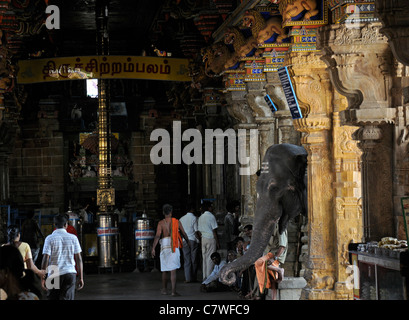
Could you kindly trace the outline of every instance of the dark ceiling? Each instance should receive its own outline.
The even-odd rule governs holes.
[[[30,23],[40,31],[33,33],[19,35],[23,42],[16,51],[15,59],[29,59],[94,55],[98,54],[97,47],[97,12],[101,4],[108,3],[109,55],[156,56],[154,48],[172,53],[172,58],[185,58],[201,60],[200,49],[208,45],[213,41],[211,35],[237,6],[241,4],[242,0],[38,0],[34,1],[25,1],[29,4],[19,11],[24,13],[23,20],[30,16]],[[60,29],[49,30],[42,26],[46,17],[45,10],[47,5],[57,5],[60,12]],[[152,93],[158,94],[158,82],[144,81],[151,83],[143,87],[152,87]],[[151,95],[150,90],[142,90],[144,94]]]
[[[143,49],[151,45],[148,35],[155,19],[164,3],[164,0],[110,0],[108,6],[109,51],[111,55],[140,55]],[[58,56],[89,55],[96,54],[96,11],[95,9],[97,0],[58,0],[48,2],[56,5],[60,8],[61,26],[61,30],[54,30],[53,35],[55,43],[58,48],[57,51]]]

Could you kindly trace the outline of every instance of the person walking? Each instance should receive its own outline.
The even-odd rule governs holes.
[[[20,231],[16,225],[10,225],[7,229],[8,242],[6,245],[14,246],[18,249],[22,257],[25,269],[29,269],[33,271],[40,279],[44,278],[45,274],[45,270],[39,270],[35,264],[33,258],[31,248],[29,244],[20,240]]]
[[[36,264],[37,260],[40,250],[40,243],[39,239],[45,240],[45,238],[37,222],[34,218],[34,210],[30,210],[28,213],[27,218],[23,223],[21,227],[21,241],[28,243],[31,249],[33,263]]]
[[[214,267],[214,264],[211,258],[211,254],[217,251],[220,247],[217,232],[218,225],[215,217],[212,212],[213,208],[211,203],[207,201],[204,201],[201,206],[202,214],[198,220],[198,233],[200,237],[201,241],[202,257],[202,264],[203,280],[205,280],[211,273]]]
[[[76,265],[78,270],[78,290],[82,289],[84,285],[83,274],[83,264],[81,254],[82,251],[77,237],[67,232],[68,220],[66,215],[57,215],[53,218],[56,229],[51,235],[47,236],[44,243],[43,252],[42,269],[48,271],[47,285],[51,279],[55,282],[48,289],[45,284],[45,280],[42,281],[43,288],[47,290],[47,298],[50,300],[74,300],[77,277]]]
[[[197,218],[194,213],[195,210],[193,205],[189,204],[187,208],[187,213],[181,217],[179,221],[183,227],[186,233],[189,240],[189,244],[188,246],[184,239],[183,246],[184,267],[185,279],[185,283],[197,282],[197,268],[198,270],[197,254],[199,246],[199,242],[196,234],[198,230]]]
[[[162,285],[161,294],[168,294],[167,288],[168,280],[168,274],[170,273],[172,292],[171,291],[172,296],[179,296],[180,294],[176,292],[176,270],[180,268],[180,253],[179,249],[182,244],[182,240],[180,234],[181,233],[189,246],[188,238],[182,226],[176,218],[172,218],[173,207],[166,203],[163,207],[164,220],[159,221],[151,252],[153,259],[155,256],[155,248],[159,241],[161,249],[160,254],[160,262],[162,274]]]

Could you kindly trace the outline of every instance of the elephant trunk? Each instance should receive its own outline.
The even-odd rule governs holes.
[[[220,272],[220,278],[224,284],[231,286],[235,284],[236,278],[236,272],[247,269],[250,266],[259,258],[262,256],[270,238],[275,222],[270,218],[268,219],[263,219],[263,221],[256,221],[256,223],[253,227],[252,236],[249,249],[244,253],[244,255],[232,262],[225,265]]]

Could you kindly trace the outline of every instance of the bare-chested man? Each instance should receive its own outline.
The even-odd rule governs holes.
[[[176,271],[180,266],[180,253],[179,248],[181,245],[180,232],[188,243],[188,238],[182,226],[176,218],[172,218],[173,207],[167,203],[163,207],[163,213],[165,218],[158,223],[157,230],[154,240],[151,255],[155,257],[155,248],[160,239],[161,248],[160,255],[160,259],[162,275],[162,287],[161,294],[168,294],[167,290],[168,274],[170,272],[171,283],[172,287],[172,296],[176,296],[180,295],[176,291]]]

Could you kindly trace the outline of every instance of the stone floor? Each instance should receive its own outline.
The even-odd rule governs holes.
[[[143,272],[118,272],[112,273],[108,272],[97,274],[85,274],[84,279],[85,284],[83,289],[76,292],[75,300],[239,300],[238,294],[232,291],[224,292],[204,293],[200,291],[200,282],[194,283],[184,283],[184,277],[183,270],[177,270],[177,285],[176,289],[180,296],[174,297],[170,295],[161,295],[160,291],[162,284],[161,279],[162,275],[159,271]],[[167,288],[170,290],[170,280]]]

